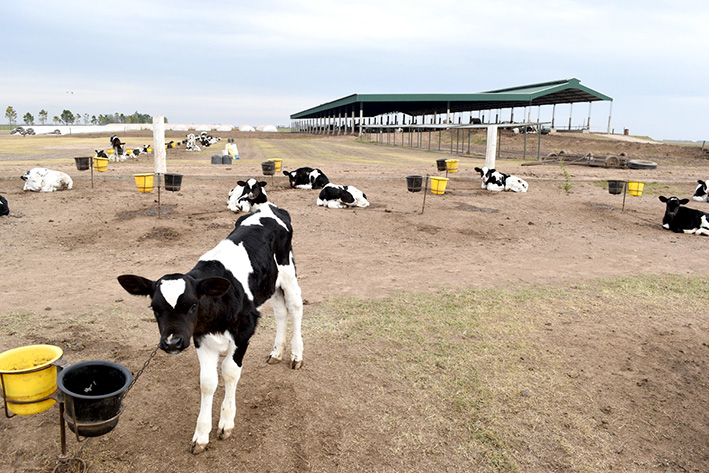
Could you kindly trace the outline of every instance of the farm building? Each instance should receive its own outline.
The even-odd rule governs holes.
[[[421,128],[486,126],[490,124],[510,124],[520,126],[532,122],[532,109],[537,108],[537,123],[541,123],[539,118],[541,107],[551,107],[551,118],[549,122],[552,130],[563,129],[589,130],[591,121],[591,102],[606,101],[610,103],[607,126],[610,133],[612,98],[581,84],[578,78],[567,79],[469,94],[353,94],[291,115],[291,130],[298,132],[329,134],[364,134],[367,127],[401,129]],[[588,112],[582,124],[573,126],[571,114],[574,103],[589,103]],[[570,110],[568,123],[559,127],[556,118],[556,106],[567,104]]]

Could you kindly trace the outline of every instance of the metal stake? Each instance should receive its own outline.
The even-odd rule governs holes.
[[[429,176],[427,174],[425,177],[424,191],[424,195],[422,209],[421,214],[423,214],[424,213],[426,196],[427,192],[427,185]]]

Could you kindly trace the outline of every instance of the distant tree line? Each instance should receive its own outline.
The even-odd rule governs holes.
[[[88,113],[75,113],[65,109],[60,115],[53,116],[52,120],[54,124],[75,125],[82,125],[129,124],[152,123],[152,116],[148,114],[143,114],[136,111],[132,115],[127,115],[117,112],[110,114],[89,115]],[[5,117],[10,125],[16,124],[18,115],[12,106],[7,106],[5,113]],[[48,122],[48,112],[43,109],[38,112],[37,119],[37,124],[44,125]],[[26,125],[35,125],[35,117],[28,111],[22,118]]]

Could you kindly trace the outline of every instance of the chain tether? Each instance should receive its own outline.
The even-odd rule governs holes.
[[[131,383],[124,393],[124,397],[128,393],[142,374],[156,354],[159,348],[159,343],[151,353],[147,360],[144,363],[141,369],[135,374]]]

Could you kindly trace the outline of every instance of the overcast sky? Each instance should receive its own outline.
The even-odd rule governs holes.
[[[166,116],[170,123],[260,124],[289,125],[291,114],[356,93],[470,93],[575,77],[583,84],[613,98],[611,129],[659,139],[709,140],[709,1],[600,1],[410,0],[286,1],[252,0],[154,1],[13,0],[0,2],[0,108],[14,107],[20,124],[26,111],[36,116],[44,108],[51,118],[65,110],[93,115],[136,112]],[[593,131],[606,131],[610,109],[607,102],[595,102],[590,110]],[[572,111],[572,125],[581,125],[588,115],[589,104],[577,104]],[[556,108],[556,124],[569,124],[569,106]],[[551,107],[532,110],[532,118],[550,119]]]

